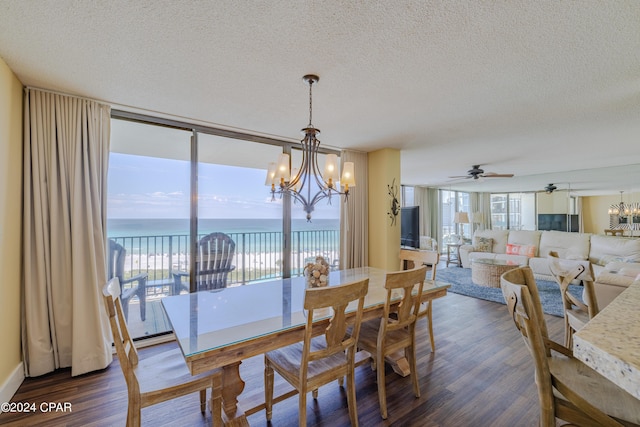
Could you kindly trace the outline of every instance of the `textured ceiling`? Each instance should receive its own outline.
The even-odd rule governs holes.
[[[306,73],[320,74],[320,81],[314,89],[314,124],[322,130],[321,141],[326,146],[370,151],[391,146],[401,150],[402,183],[487,191],[537,191],[553,181],[582,195],[640,191],[640,1],[415,1],[150,1],[40,1],[0,0],[0,55],[24,84],[99,99],[127,109],[137,109],[298,140],[300,128],[308,124],[307,88],[300,79]],[[449,176],[464,174],[474,163],[491,172],[517,174],[511,179],[450,181]]]

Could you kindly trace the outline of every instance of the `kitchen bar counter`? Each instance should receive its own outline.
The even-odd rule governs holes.
[[[628,289],[623,292],[573,336],[573,348],[574,356],[640,400],[640,280],[636,280]]]

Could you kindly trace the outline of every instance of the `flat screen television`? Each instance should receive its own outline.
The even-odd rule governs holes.
[[[419,249],[420,245],[420,221],[419,217],[420,213],[419,206],[413,206],[409,207],[401,207],[401,246]]]
[[[538,214],[538,230],[551,230],[560,231],[579,232],[579,218],[577,214],[568,215],[564,214]]]

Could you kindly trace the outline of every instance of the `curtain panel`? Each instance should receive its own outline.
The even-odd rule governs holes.
[[[470,203],[472,226],[472,234],[479,230],[491,229],[491,193],[485,192],[481,192],[479,193],[475,192],[473,193],[469,193],[470,197]]]
[[[368,265],[368,158],[366,153],[348,150],[342,150],[341,155],[341,163],[348,162],[354,162],[354,171],[356,182],[356,187],[350,190],[348,203],[342,203],[340,211],[341,220],[340,225],[341,246],[340,269],[363,267]]]
[[[110,330],[100,290],[106,279],[106,182],[108,165],[110,130],[110,107],[94,101],[26,88],[24,100],[24,189],[22,338],[23,356],[26,376],[38,376],[62,367],[70,367],[74,376],[106,367],[112,360]]]
[[[441,226],[439,220],[439,192],[437,188],[433,188],[418,186],[414,187],[414,196],[415,204],[420,207],[420,235],[428,236],[435,239],[439,244],[442,240]]]

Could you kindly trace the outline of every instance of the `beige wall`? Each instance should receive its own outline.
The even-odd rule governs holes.
[[[537,193],[537,214],[564,214],[568,213],[569,206],[568,199],[568,195],[566,191],[556,191],[550,194],[542,192]]]
[[[391,220],[388,214],[390,210],[391,198],[388,193],[388,186],[395,180],[398,202],[400,198],[400,151],[393,149],[382,149],[368,154],[369,198],[369,266],[389,270],[397,270],[399,266],[398,258],[400,247],[400,215],[397,216],[395,225],[391,225]]]
[[[21,255],[22,165],[22,94],[23,86],[1,58],[0,61],[0,231],[0,269],[2,276],[0,283],[0,342],[2,346],[0,353],[0,387],[4,387],[21,363],[20,303],[21,273],[20,267]]]

